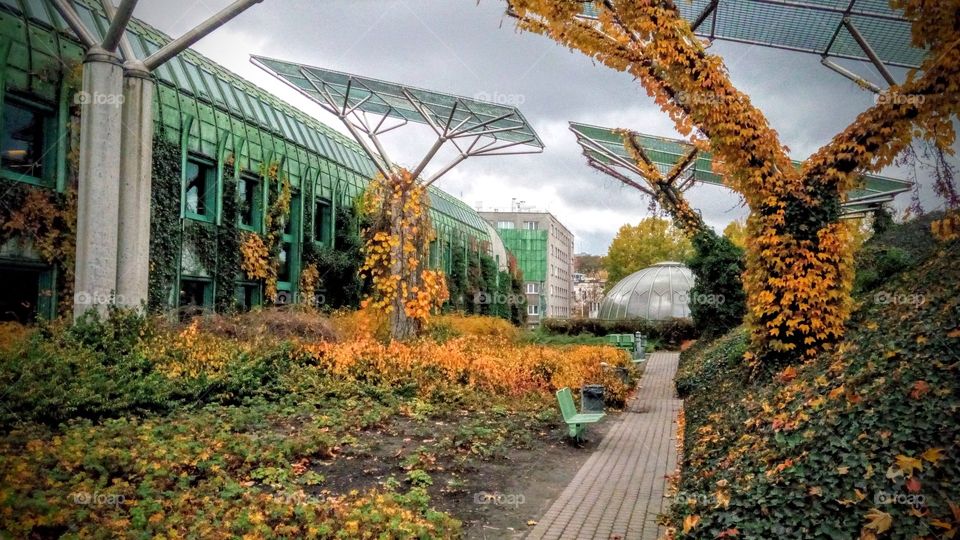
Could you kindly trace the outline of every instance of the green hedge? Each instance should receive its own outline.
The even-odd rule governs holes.
[[[541,325],[541,331],[549,334],[575,336],[583,334],[590,334],[596,336],[604,336],[610,334],[641,333],[648,339],[659,341],[662,346],[677,347],[684,341],[698,338],[698,333],[691,319],[677,318],[661,321],[651,321],[644,319],[608,320],[574,318],[576,319],[545,319]]]

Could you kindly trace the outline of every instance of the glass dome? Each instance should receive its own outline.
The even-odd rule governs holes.
[[[694,277],[690,269],[680,263],[668,261],[659,263],[638,271],[624,278],[615,285],[603,299],[598,318],[606,320],[616,320],[641,318],[658,321],[674,318],[690,317],[689,300],[689,293],[694,284]]]

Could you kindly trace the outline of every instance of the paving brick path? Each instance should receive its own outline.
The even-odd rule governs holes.
[[[673,472],[676,466],[676,420],[682,401],[674,397],[673,379],[678,363],[678,353],[654,353],[649,358],[637,396],[629,402],[626,410],[562,493],[527,537],[531,539],[593,539],[652,540],[658,538],[657,515],[666,509],[667,503],[663,496],[666,488],[665,476]]]

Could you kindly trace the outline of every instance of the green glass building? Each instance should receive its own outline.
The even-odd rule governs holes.
[[[282,235],[277,290],[295,299],[305,251],[312,247],[335,248],[337,209],[352,205],[377,170],[358,144],[191,49],[155,70],[154,124],[155,128],[154,201],[158,187],[156,153],[157,144],[177,149],[168,166],[180,176],[180,194],[173,194],[179,209],[174,226],[150,243],[174,244],[175,257],[158,262],[151,259],[151,288],[156,273],[170,276],[158,293],[172,309],[187,302],[213,308],[217,299],[230,296],[246,307],[264,302],[264,282],[247,279],[243,272],[224,273],[225,268],[236,267],[239,255],[221,238],[226,229],[265,234],[271,194],[277,192],[276,180],[263,172],[275,166],[293,190],[290,211]],[[44,0],[0,0],[0,284],[0,320],[27,320],[54,315],[72,276],[70,247],[57,240],[69,237],[77,216],[69,212],[71,187],[76,183],[76,157],[79,140],[79,85],[84,50],[51,6]],[[430,266],[450,271],[452,245],[466,245],[489,251],[493,241],[484,220],[466,204],[437,188],[431,188],[431,215],[438,238],[431,247]],[[141,58],[159,49],[170,37],[141,21],[132,20],[126,37]],[[80,0],[74,3],[83,22],[103,34],[108,26],[99,2]],[[45,211],[57,215],[36,226],[21,223],[30,215],[23,203],[46,197],[56,203]],[[162,216],[151,216],[154,232]]]

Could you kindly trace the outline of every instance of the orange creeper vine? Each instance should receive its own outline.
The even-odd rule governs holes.
[[[402,340],[417,336],[433,312],[447,300],[447,289],[442,272],[421,268],[428,257],[430,243],[436,238],[428,215],[429,201],[426,187],[419,183],[408,170],[400,170],[388,177],[379,174],[369,185],[363,201],[364,211],[373,219],[373,224],[365,233],[365,261],[360,273],[370,279],[372,289],[370,294],[363,302],[362,307],[384,310],[389,316],[392,339]]]
[[[889,91],[925,97],[913,100],[884,100],[861,114],[853,124],[796,170],[776,133],[748,97],[733,86],[720,57],[709,54],[671,0],[605,0],[594,2],[599,14],[595,21],[579,17],[583,3],[564,0],[508,0],[521,29],[543,34],[610,67],[634,75],[684,136],[696,129],[704,138],[729,186],[743,195],[752,212],[748,220],[748,243],[744,287],[747,292],[752,354],[764,362],[787,363],[809,358],[839,342],[851,309],[852,265],[848,230],[840,222],[840,202],[864,171],[874,171],[890,163],[917,135],[931,140],[944,149],[955,139],[950,119],[960,111],[960,43],[955,15],[960,7],[960,1],[894,0],[894,7],[901,8],[912,22],[914,45],[929,49],[920,74],[911,73],[906,82]],[[689,99],[709,93],[709,99]]]

